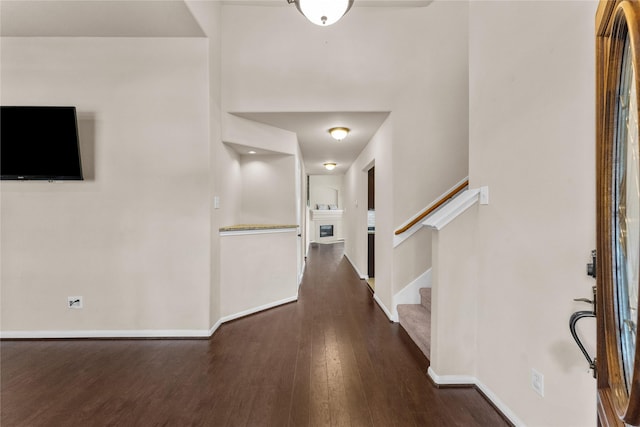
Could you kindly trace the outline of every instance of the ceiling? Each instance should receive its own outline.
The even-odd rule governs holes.
[[[204,1],[199,0],[77,0],[0,0],[0,36],[11,37],[205,37],[204,32],[190,11],[188,5],[189,1]],[[248,119],[291,131],[297,134],[308,174],[324,174],[329,173],[321,164],[331,161],[339,164],[332,173],[337,174],[345,172],[388,116],[389,112],[299,112],[265,113],[234,113]],[[433,0],[356,0],[353,7],[424,7],[429,5]],[[293,7],[285,0],[205,0],[210,1],[221,1],[222,5],[235,6]],[[342,126],[352,129],[351,133],[341,142],[334,141],[328,133],[328,128]]]
[[[14,37],[205,37],[204,33],[184,2],[172,0],[133,0],[123,1],[101,0],[0,0],[0,36]]]
[[[287,0],[186,0],[119,0],[0,0],[0,36],[63,37],[204,37],[204,33],[190,12],[187,4],[191,1],[219,1],[224,5],[278,7],[296,7],[287,4]],[[356,0],[353,7],[423,7],[429,5],[433,0]]]
[[[296,133],[301,149],[307,174],[344,174],[349,167],[386,119],[389,114],[388,112],[282,112],[280,113],[234,113],[235,115]],[[351,130],[348,136],[340,142],[333,139],[327,131],[333,127],[346,127]],[[331,173],[322,166],[326,162],[334,162],[338,165]]]
[[[353,6],[354,7],[422,7],[427,6],[434,1],[432,0],[355,0]],[[239,5],[262,6],[288,6],[287,0],[222,0],[222,5]]]

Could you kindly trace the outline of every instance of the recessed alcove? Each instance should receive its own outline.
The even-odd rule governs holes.
[[[235,198],[234,215],[236,224],[296,224],[295,209],[296,198],[295,177],[295,156],[252,146],[230,143],[224,143],[232,153],[234,160]]]
[[[342,198],[343,188],[343,175],[309,175],[309,198],[308,202],[310,215],[309,216],[309,241],[317,243],[332,243],[338,241],[343,240],[343,202]]]

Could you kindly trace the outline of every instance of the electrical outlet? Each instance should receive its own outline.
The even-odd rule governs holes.
[[[543,374],[532,368],[531,373],[531,385],[534,391],[536,391],[540,396],[544,397],[544,378]]]
[[[67,308],[72,309],[82,309],[83,307],[83,297],[81,296],[69,296],[67,299]]]

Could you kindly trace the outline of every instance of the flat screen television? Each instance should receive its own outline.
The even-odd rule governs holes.
[[[0,180],[83,180],[79,147],[76,113],[75,107],[63,106],[0,106]]]

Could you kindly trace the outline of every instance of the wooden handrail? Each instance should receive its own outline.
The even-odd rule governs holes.
[[[442,197],[434,204],[428,208],[419,215],[409,223],[401,228],[395,231],[395,235],[399,235],[405,232],[414,226],[449,200],[455,196],[461,191],[469,185],[469,181],[467,179],[455,188],[448,193]]]

